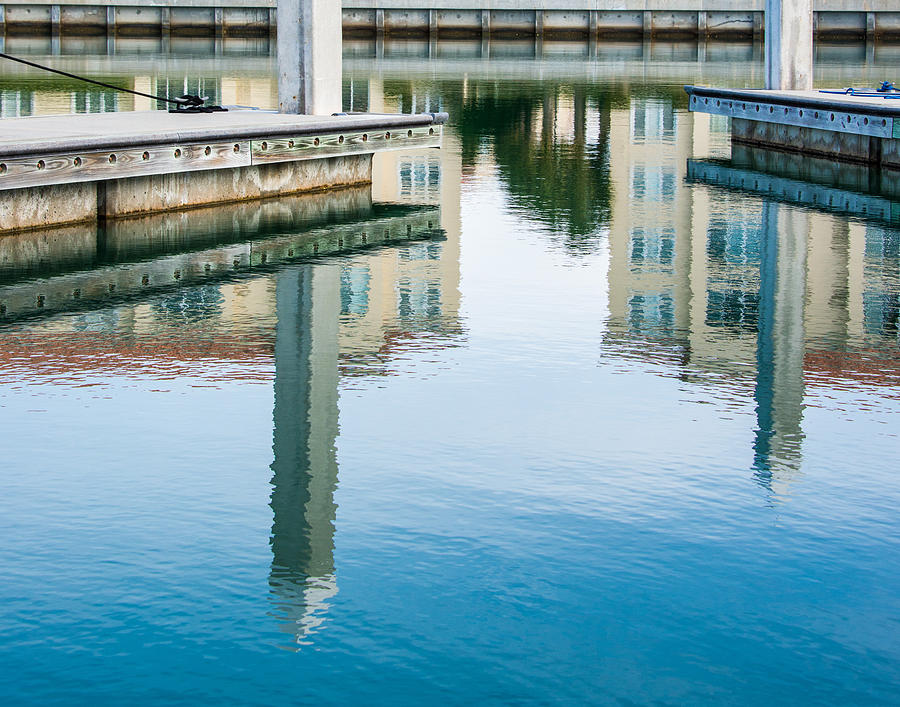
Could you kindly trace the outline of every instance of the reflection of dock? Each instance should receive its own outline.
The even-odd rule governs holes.
[[[691,182],[751,193],[785,203],[812,208],[853,217],[861,217],[871,221],[895,225],[900,219],[900,202],[888,198],[766,173],[709,160],[698,160],[688,159],[687,164],[687,179]]]
[[[441,238],[440,207],[372,204],[367,187],[323,195],[307,195],[258,203],[223,206],[197,212],[167,214],[108,224],[104,230],[65,229],[56,241],[62,255],[40,250],[48,243],[48,232],[34,232],[4,237],[0,242],[0,322],[24,317],[94,308],[192,284],[209,283],[240,277],[295,261],[351,253],[355,250],[416,240]],[[40,261],[51,261],[56,274],[37,280],[30,279],[44,274]],[[15,282],[23,274],[27,279]]]

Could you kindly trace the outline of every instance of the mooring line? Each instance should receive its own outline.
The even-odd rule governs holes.
[[[228,109],[217,106],[204,106],[206,99],[195,95],[187,94],[177,98],[171,98],[150,94],[88,78],[43,65],[2,52],[0,52],[0,57],[32,67],[73,79],[121,92],[127,93],[175,105],[177,109],[169,112],[183,113],[189,112],[191,113],[224,112]]]

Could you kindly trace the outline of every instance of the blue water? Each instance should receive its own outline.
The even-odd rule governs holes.
[[[375,207],[348,196],[331,219],[277,220],[233,231],[254,211],[202,212],[181,241],[113,248],[132,231],[80,235],[81,251],[40,234],[1,242],[0,407],[0,694],[6,704],[287,704],[306,703],[895,704],[900,683],[900,481],[898,477],[898,231],[892,222],[716,187],[686,179],[687,158],[748,170],[729,149],[726,124],[688,115],[675,81],[594,84],[577,75],[533,80],[511,70],[436,80],[387,61],[384,100],[440,103],[454,115],[441,152],[402,154],[376,164]],[[422,206],[439,210],[440,234],[307,257],[228,268],[238,245],[252,253],[279,238],[320,239],[331,233],[376,233],[389,218],[404,227]],[[129,278],[166,271],[167,285],[143,290]],[[214,263],[213,274],[188,276],[188,264],[166,264],[186,253],[184,263]],[[285,204],[287,211],[320,213],[301,200]],[[586,104],[583,136],[575,128],[582,95]],[[78,286],[80,302],[52,299]],[[115,294],[96,293],[118,277]]]

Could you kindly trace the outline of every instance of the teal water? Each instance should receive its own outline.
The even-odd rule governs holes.
[[[518,44],[443,43],[430,59],[427,45],[347,46],[346,100],[358,108],[450,111],[443,150],[379,157],[373,188],[213,209],[110,225],[0,237],[0,485],[0,694],[6,704],[584,703],[615,704],[894,704],[900,681],[900,482],[898,475],[900,244],[894,197],[849,170],[838,184],[827,166],[729,148],[727,123],[686,113],[683,82],[753,83],[761,74],[755,47],[674,45],[595,47]],[[62,55],[61,62],[153,88],[203,79],[222,101],[266,106],[273,90],[269,55]],[[25,73],[0,73],[4,115],[127,106]],[[874,57],[850,45],[820,49],[817,81],[842,85],[882,78],[894,55],[880,44]]]

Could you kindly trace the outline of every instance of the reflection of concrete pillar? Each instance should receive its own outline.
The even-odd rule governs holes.
[[[584,87],[580,86],[574,89],[573,94],[574,130],[574,139],[577,144],[583,146],[585,142],[586,130],[586,99]]]
[[[342,13],[340,4],[331,0],[277,0],[277,52],[279,99],[279,112],[326,115],[342,110]]]
[[[812,90],[813,66],[813,21],[812,0],[766,0],[765,17],[765,69],[767,89],[798,90]]]
[[[323,621],[328,599],[337,592],[333,554],[335,507],[333,494],[337,481],[337,465],[334,446],[338,425],[337,389],[338,377],[337,358],[338,318],[340,310],[339,271],[334,267],[304,266],[283,271],[277,276],[273,451],[271,508],[273,512],[271,544],[273,556],[270,577],[272,598],[284,620],[283,628],[300,642]]]
[[[805,318],[806,340],[818,349],[842,350],[848,340],[849,308],[849,251],[850,229],[848,219],[821,214],[811,214],[808,249],[807,292]]]
[[[379,77],[371,76],[368,82],[368,111],[372,113],[381,113],[385,112],[383,81]]]
[[[804,388],[803,370],[805,347],[804,308],[806,293],[806,256],[809,227],[808,214],[767,201],[763,206],[761,245],[762,254],[760,278],[756,397],[758,426],[754,445],[756,474],[759,481],[776,493],[784,492],[801,464],[802,423]]]
[[[552,88],[543,95],[542,112],[542,145],[546,150],[553,144],[554,139],[556,116],[558,97],[555,89]]]

